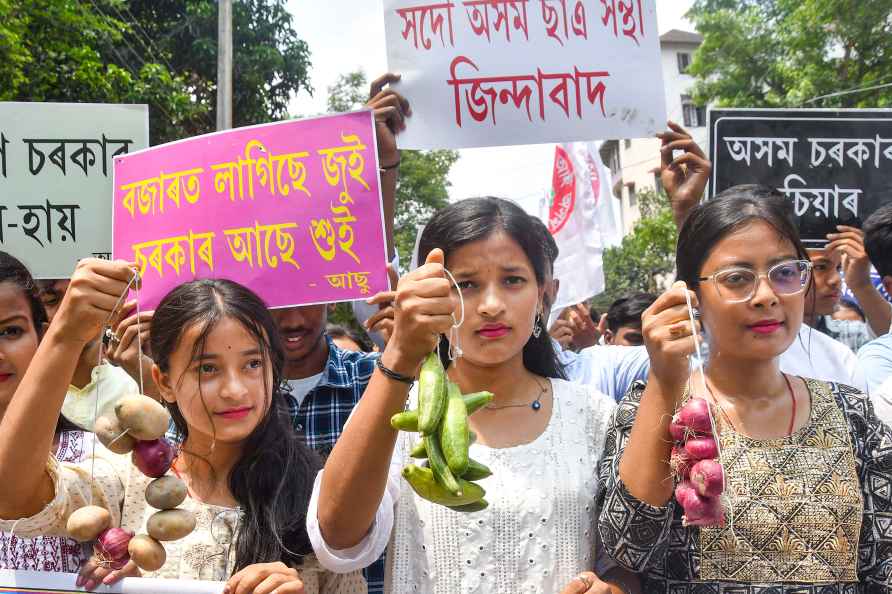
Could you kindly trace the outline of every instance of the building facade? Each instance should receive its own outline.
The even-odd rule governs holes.
[[[699,34],[676,30],[671,30],[660,36],[661,58],[668,119],[681,125],[688,130],[704,151],[708,154],[708,132],[705,107],[695,107],[691,98],[694,79],[687,71],[695,52],[702,42],[702,38]],[[646,189],[661,190],[659,175],[660,159],[659,153],[660,141],[655,138],[641,138],[608,141],[602,146],[601,153],[604,162],[612,171],[614,183],[614,194],[621,202],[623,234],[628,234],[640,217],[636,195]]]

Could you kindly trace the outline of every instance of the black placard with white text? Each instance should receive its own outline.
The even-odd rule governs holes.
[[[827,243],[826,235],[835,231],[838,224],[860,227],[864,220],[879,207],[892,201],[892,110],[739,109],[710,110],[710,156],[713,166],[710,188],[710,198],[734,185],[757,183],[774,187],[789,199],[806,247],[819,249]]]

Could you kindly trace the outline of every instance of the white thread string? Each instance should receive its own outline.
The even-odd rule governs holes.
[[[688,382],[688,392],[693,395],[692,383],[694,372],[699,371],[703,393],[703,397],[709,403],[707,397],[710,393],[706,383],[702,352],[698,333],[696,329],[696,320],[689,290],[685,289],[685,296],[689,320],[691,324],[692,336],[694,342],[696,357],[696,364],[689,358],[691,369],[691,375]],[[707,405],[707,410],[718,454],[719,462],[722,466],[722,475],[723,479],[722,496],[727,492],[727,476],[726,472],[727,466],[724,461],[720,435],[716,419],[711,406]],[[727,511],[729,530],[734,534],[733,521],[733,511],[731,505],[723,505],[723,511]],[[717,409],[721,411],[721,406],[716,400],[715,405]]]
[[[459,330],[465,319],[465,309],[462,292],[456,280],[450,271],[444,267],[444,271],[457,290],[460,304],[460,318],[457,322],[453,311],[451,315],[453,321],[453,325],[450,329],[449,340],[449,357],[450,361],[455,361],[463,355],[460,342]]]
[[[110,329],[109,324],[116,312],[128,295],[131,288],[139,278],[139,274],[134,271],[133,275],[104,323],[100,332],[98,355],[98,361],[95,369],[100,370],[103,362],[105,351],[105,346],[102,338],[108,328]],[[93,504],[95,477],[95,463],[96,443],[97,439],[93,438],[92,443],[90,471],[91,486],[88,506]],[[101,393],[102,375],[100,374],[96,381],[96,397],[94,403],[94,408],[92,421],[94,426],[98,418],[99,404],[101,397]],[[142,378],[141,361],[142,353],[141,341],[138,345],[140,349],[139,357],[140,359],[140,392],[142,393]],[[138,296],[137,298],[137,312],[139,307]]]

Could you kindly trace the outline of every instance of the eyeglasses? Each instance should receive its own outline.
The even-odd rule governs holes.
[[[750,301],[756,291],[759,279],[765,277],[776,294],[785,296],[792,295],[802,292],[809,282],[812,268],[811,262],[804,260],[782,262],[770,268],[766,273],[758,274],[752,270],[744,268],[732,268],[720,270],[709,276],[699,278],[700,282],[712,280],[717,291],[722,298],[731,303]]]

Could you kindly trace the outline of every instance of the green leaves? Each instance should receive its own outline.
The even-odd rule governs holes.
[[[0,0],[0,100],[149,103],[151,142],[156,144],[215,130],[217,21],[216,0],[92,0],[88,3],[74,0]],[[312,91],[308,81],[309,49],[297,36],[283,0],[241,0],[233,5],[234,57],[234,126],[240,126],[288,118],[289,98],[300,90]]]
[[[699,105],[711,102],[724,107],[892,107],[892,87],[812,100],[825,95],[892,82],[892,52],[889,40],[892,35],[892,7],[888,0],[697,0],[688,15],[705,39],[696,53],[690,71],[697,79],[694,96]]]
[[[606,291],[596,298],[599,305],[607,305],[614,300],[638,292],[660,293],[663,289],[662,279],[673,274],[677,236],[677,232],[666,197],[651,191],[643,191],[638,193],[639,207],[642,217],[636,224],[632,232],[624,237],[620,246],[607,249],[603,255]]]

